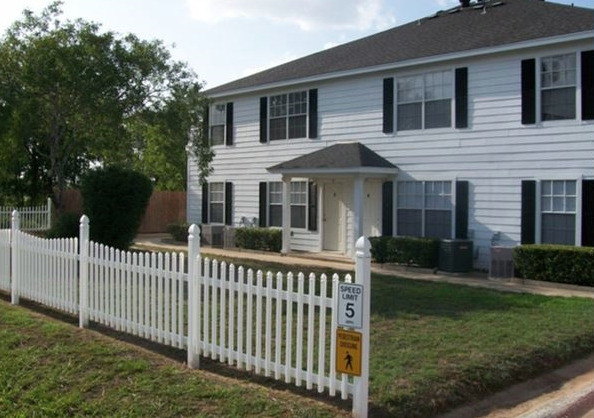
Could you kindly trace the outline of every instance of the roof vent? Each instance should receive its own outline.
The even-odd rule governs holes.
[[[464,7],[469,7],[470,5],[470,0],[460,0],[461,6]]]

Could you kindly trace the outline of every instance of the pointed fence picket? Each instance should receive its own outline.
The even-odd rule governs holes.
[[[51,219],[51,213],[52,205],[51,198],[47,198],[46,204],[37,206],[28,206],[15,208],[13,207],[0,207],[0,229],[9,229],[11,225],[11,219],[13,211],[17,210],[20,215],[20,229],[30,231],[41,231],[50,229],[52,220]]]
[[[0,230],[0,290],[11,291],[14,304],[22,297],[61,311],[79,315],[81,327],[89,326],[89,321],[165,345],[188,350],[188,366],[199,367],[199,356],[210,358],[242,370],[312,389],[345,399],[367,388],[356,379],[336,372],[336,341],[339,275],[325,276],[257,271],[200,256],[199,229],[193,225],[189,231],[189,258],[180,253],[133,253],[119,250],[89,240],[89,219],[82,216],[80,237],[67,239],[42,239],[19,230],[19,214],[14,212],[12,230]],[[362,277],[369,274],[369,266],[357,264],[357,274]],[[354,279],[348,274],[341,279],[350,283]]]

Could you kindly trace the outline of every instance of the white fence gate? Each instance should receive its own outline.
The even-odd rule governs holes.
[[[10,291],[13,303],[19,303],[19,296],[59,310],[78,315],[80,327],[86,327],[93,321],[114,329],[177,348],[187,349],[189,367],[199,367],[200,356],[208,357],[237,368],[322,392],[335,397],[339,391],[343,400],[353,395],[353,413],[357,416],[367,416],[369,331],[369,288],[370,265],[369,242],[362,238],[357,243],[356,279],[367,288],[367,305],[363,328],[363,374],[356,378],[336,372],[336,338],[339,276],[288,274],[255,271],[200,256],[198,226],[192,225],[189,231],[188,264],[183,254],[125,252],[89,241],[89,218],[82,216],[79,238],[50,240],[34,237],[19,230],[19,213],[14,211],[12,230],[0,230],[0,289]],[[343,281],[352,282],[352,276],[346,275]]]
[[[11,217],[14,210],[16,210],[20,215],[20,229],[27,231],[43,231],[51,228],[51,214],[52,204],[51,199],[49,196],[45,205],[15,208],[9,207],[0,207],[0,229],[11,229]]]

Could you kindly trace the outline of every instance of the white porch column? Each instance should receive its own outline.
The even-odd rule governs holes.
[[[283,201],[282,231],[282,247],[281,254],[288,254],[290,251],[290,236],[291,232],[290,221],[291,221],[290,190],[291,177],[287,176],[282,176],[283,186]]]
[[[354,255],[355,242],[363,235],[363,218],[364,196],[364,179],[361,175],[354,178],[353,188],[353,233],[352,254]]]
[[[396,236],[397,234],[397,180],[397,176],[394,176],[392,179],[393,184],[392,195],[393,210],[392,213],[392,236]]]

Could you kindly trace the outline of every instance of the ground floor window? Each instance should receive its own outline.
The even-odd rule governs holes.
[[[225,183],[221,182],[217,183],[212,182],[214,183],[210,183],[209,192],[209,205],[210,223],[223,223],[224,221],[225,190]]]
[[[541,243],[554,244],[575,245],[576,241],[576,206],[577,194],[576,181],[558,180],[547,180],[541,182]]]
[[[452,237],[452,183],[448,181],[405,181],[397,183],[397,235],[402,236],[428,237],[448,239]]]
[[[317,189],[314,182],[300,181],[290,182],[290,227],[295,228],[307,229],[313,231],[317,230]],[[260,226],[266,227],[267,226],[282,227],[283,215],[283,182],[262,182],[260,185],[260,215],[261,219]]]

